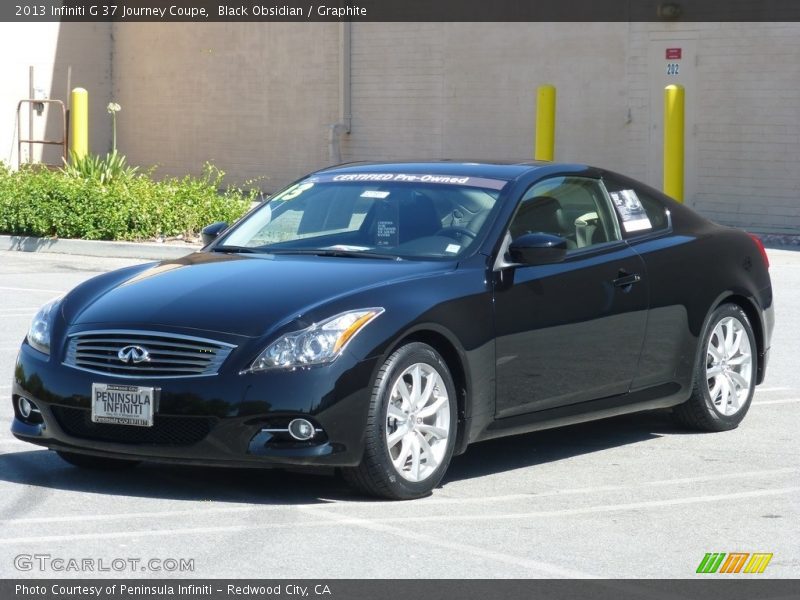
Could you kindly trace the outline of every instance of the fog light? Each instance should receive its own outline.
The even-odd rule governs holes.
[[[22,417],[26,419],[30,418],[31,414],[36,410],[35,405],[31,401],[24,397],[19,397],[18,401],[18,405],[19,411]]]
[[[315,433],[315,429],[311,422],[301,418],[292,420],[289,424],[288,429],[291,436],[297,440],[302,441],[306,441],[312,438]]]

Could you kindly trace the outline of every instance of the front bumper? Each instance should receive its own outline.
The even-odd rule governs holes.
[[[377,360],[359,361],[346,351],[330,365],[302,370],[241,374],[233,368],[214,376],[173,379],[139,379],[132,381],[86,372],[63,365],[23,343],[17,361],[11,395],[15,416],[10,431],[19,439],[52,449],[110,457],[173,463],[216,466],[265,467],[284,465],[351,466],[358,464],[363,452],[363,436],[369,403],[369,386]],[[153,428],[91,423],[91,383],[124,383],[158,388]],[[299,442],[277,432],[295,417],[303,417],[313,422],[320,431],[310,442]],[[16,405],[20,395],[33,400],[42,416],[24,420]]]

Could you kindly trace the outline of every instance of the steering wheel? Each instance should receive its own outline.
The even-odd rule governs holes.
[[[460,235],[466,236],[473,240],[476,238],[477,234],[471,230],[466,227],[462,226],[448,226],[443,228],[436,232],[436,235],[443,235],[455,238],[457,240]]]

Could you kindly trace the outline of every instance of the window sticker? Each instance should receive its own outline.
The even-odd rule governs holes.
[[[273,199],[274,200],[288,201],[296,198],[306,191],[314,186],[314,183],[310,182],[305,182],[292,185],[288,189],[278,196]]]
[[[387,198],[391,193],[387,191],[371,190],[365,190],[360,196],[364,198],[372,198],[383,199]]]
[[[445,250],[446,253],[454,254],[458,253],[461,248],[461,246],[457,244],[448,244],[448,245]]]
[[[381,247],[396,247],[399,243],[399,224],[398,205],[387,202],[381,202],[376,205],[376,246]]]
[[[610,196],[622,223],[624,231],[628,233],[652,229],[652,224],[642,204],[634,190],[623,190],[616,192],[610,192]]]
[[[396,240],[398,236],[398,231],[396,223],[393,221],[377,221],[377,245],[380,246],[388,247],[397,245]]]

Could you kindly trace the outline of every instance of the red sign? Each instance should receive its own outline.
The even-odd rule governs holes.
[[[682,57],[682,48],[666,48],[666,60],[680,60]]]

